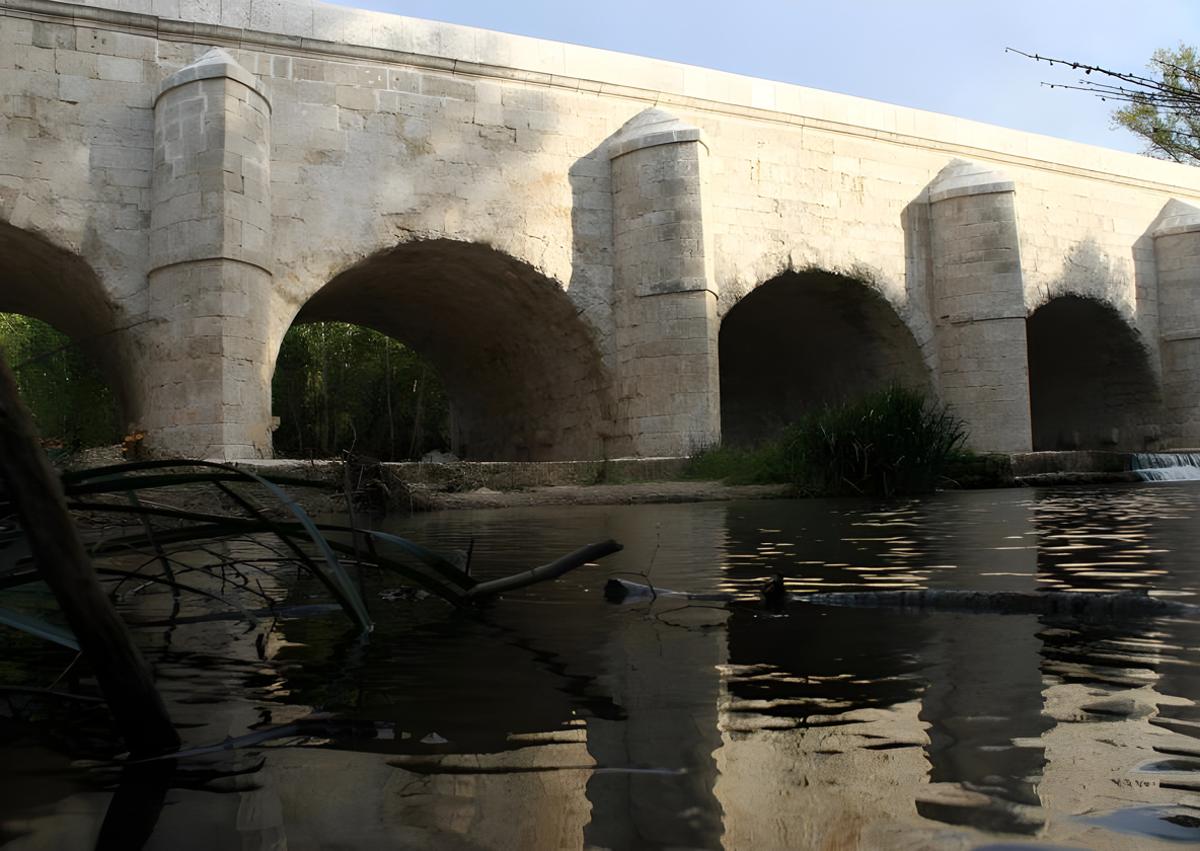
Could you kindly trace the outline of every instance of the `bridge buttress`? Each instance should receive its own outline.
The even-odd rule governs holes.
[[[1003,175],[964,160],[955,160],[938,174],[929,187],[933,268],[933,315],[939,355],[941,396],[967,424],[970,446],[983,451],[1022,452],[1031,449],[1031,431],[1025,309],[1015,204],[1015,185]]]
[[[148,279],[151,329],[146,336],[142,370],[145,406],[141,420],[151,452],[231,459],[270,456],[270,354],[267,342],[272,274],[270,190],[270,105],[260,82],[224,51],[215,48],[163,81],[155,105],[154,172],[152,182],[151,261]]]
[[[1163,396],[1170,422],[1168,428],[1170,442],[1176,446],[1190,448],[1200,446],[1200,208],[1172,199],[1164,208],[1153,231],[1157,276]]]
[[[720,441],[717,292],[713,270],[711,240],[705,229],[705,175],[708,151],[700,130],[652,107],[626,123],[608,142],[613,181],[615,314],[618,357],[617,374],[619,418],[626,422],[637,456],[680,456]]]

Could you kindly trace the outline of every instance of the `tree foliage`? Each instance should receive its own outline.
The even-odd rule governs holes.
[[[1029,54],[1010,48],[1012,52],[1053,66],[1057,65],[1083,72],[1084,77],[1073,84],[1043,83],[1049,87],[1087,92],[1118,105],[1113,114],[1114,123],[1147,140],[1150,155],[1190,164],[1200,164],[1200,60],[1194,47],[1181,44],[1176,49],[1158,49],[1152,56],[1148,74],[1123,72],[1084,63]]]
[[[32,413],[38,429],[44,440],[74,449],[121,443],[123,433],[120,412],[115,398],[97,367],[70,339],[44,322],[20,314],[0,313],[0,349],[13,368],[19,392]]]
[[[281,423],[273,436],[277,455],[296,457],[332,457],[345,449],[387,460],[418,458],[428,451],[449,449],[448,403],[441,382],[433,368],[415,352],[383,334],[359,326],[329,322],[294,325],[285,336],[278,359],[273,386],[273,408]]]

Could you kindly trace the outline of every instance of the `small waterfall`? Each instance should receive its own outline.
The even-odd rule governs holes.
[[[1200,480],[1200,452],[1189,452],[1185,453],[1135,453],[1132,458],[1132,470],[1144,481],[1163,481]]]

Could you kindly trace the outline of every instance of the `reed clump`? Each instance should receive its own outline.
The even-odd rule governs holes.
[[[790,483],[805,495],[860,495],[887,498],[931,492],[940,481],[949,463],[963,452],[967,435],[964,422],[923,391],[894,385],[853,400],[823,405],[785,429],[777,439],[752,447],[712,447],[694,455],[687,474],[696,478],[716,478],[732,483]]]

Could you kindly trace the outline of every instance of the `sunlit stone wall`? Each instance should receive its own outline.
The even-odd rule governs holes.
[[[883,297],[920,347],[929,383],[967,418],[977,449],[1027,449],[1032,443],[1019,320],[1054,297],[1081,294],[1113,306],[1144,348],[1170,414],[1120,431],[1120,445],[1173,445],[1196,439],[1197,383],[1179,331],[1160,327],[1163,279],[1162,258],[1175,250],[1152,234],[1167,203],[1200,204],[1200,180],[1195,169],[904,108],[697,68],[455,26],[293,0],[116,0],[72,6],[48,0],[5,0],[0,7],[0,135],[0,222],[78,257],[97,277],[109,303],[82,336],[101,334],[128,355],[131,424],[147,427],[150,449],[228,456],[269,453],[269,382],[281,336],[312,297],[349,268],[408,243],[441,240],[487,248],[515,262],[557,307],[509,320],[522,341],[560,333],[546,323],[569,314],[566,350],[551,344],[531,362],[570,361],[570,369],[547,369],[533,397],[556,400],[553,409],[518,401],[489,441],[470,440],[483,458],[534,458],[681,453],[719,437],[719,327],[723,316],[747,293],[787,272],[823,270],[866,285]],[[224,249],[249,234],[237,203],[201,214],[221,223],[220,251],[205,249],[203,227],[184,228],[189,270],[169,271],[150,244],[158,222],[172,217],[152,175],[168,140],[156,136],[155,101],[164,82],[218,47],[253,85],[228,86],[269,100],[269,156],[259,149],[269,221],[250,222],[262,235],[260,275]],[[949,250],[938,208],[959,202],[932,200],[930,184],[957,160],[1006,175],[1012,212],[1006,238],[1020,256],[1020,271],[975,271],[980,317],[942,313]],[[526,285],[488,278],[443,311],[421,301],[432,281],[397,276],[393,298],[432,334],[459,344],[435,353],[439,371],[475,374],[502,387],[531,361],[472,333],[493,320],[492,301]],[[653,277],[697,284],[670,292],[641,286],[628,239],[639,198],[698,199],[698,207],[660,206]],[[614,157],[614,138],[649,106],[697,134]],[[190,415],[197,388],[168,375],[166,365],[198,335],[221,345],[195,346],[187,358],[212,386]],[[54,311],[36,283],[42,270],[9,299],[34,314]],[[653,176],[634,161],[694,157],[697,167]],[[486,408],[463,392],[455,412],[478,435]],[[1002,314],[1009,330],[1002,340],[970,324]],[[234,156],[246,139],[231,131],[220,140]],[[804,360],[794,369],[820,373],[825,364]]]

